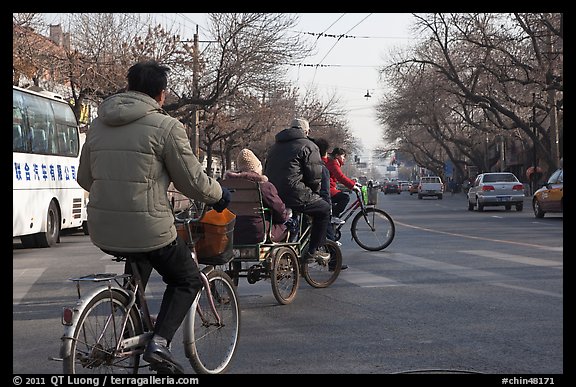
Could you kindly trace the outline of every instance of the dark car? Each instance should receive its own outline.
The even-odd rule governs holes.
[[[559,168],[552,174],[546,184],[536,191],[533,196],[532,203],[534,214],[536,218],[543,218],[546,213],[563,213],[563,169]]]
[[[401,194],[399,193],[401,193],[399,184],[396,182],[387,182],[384,186],[383,190],[384,194],[393,193]]]

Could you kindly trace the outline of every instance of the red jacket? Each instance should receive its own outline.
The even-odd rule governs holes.
[[[333,196],[340,192],[336,187],[337,182],[339,182],[351,190],[355,185],[355,181],[349,178],[342,172],[340,160],[333,158],[323,158],[327,166],[330,173],[330,195]]]

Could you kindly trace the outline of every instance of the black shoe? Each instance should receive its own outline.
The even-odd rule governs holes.
[[[346,270],[348,267],[348,265],[342,264],[340,270],[343,271],[341,270]],[[336,267],[329,265],[329,271],[334,271],[334,268]]]
[[[168,347],[151,340],[147,346],[143,356],[143,359],[149,363],[151,369],[155,371],[159,374],[185,374],[183,367],[177,362],[173,358]]]

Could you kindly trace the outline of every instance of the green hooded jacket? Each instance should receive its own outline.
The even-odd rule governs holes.
[[[209,204],[217,203],[222,197],[222,188],[216,180],[208,176],[193,153],[184,127],[181,122],[167,114],[154,99],[140,92],[129,91],[109,97],[98,107],[98,116],[92,123],[82,150],[77,178],[78,183],[89,193],[88,211],[88,227],[92,242],[101,249],[122,252],[142,252],[156,250],[169,244],[177,237],[173,214],[167,194],[168,186],[172,180],[176,189],[188,197]]]

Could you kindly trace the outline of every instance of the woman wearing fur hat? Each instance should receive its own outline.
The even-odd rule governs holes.
[[[246,179],[259,183],[264,206],[271,209],[273,222],[271,234],[273,241],[282,241],[286,236],[287,227],[284,223],[290,218],[289,212],[286,208],[284,203],[278,195],[276,187],[269,181],[267,176],[262,174],[262,165],[260,161],[250,149],[242,149],[238,155],[236,163],[236,171],[228,171],[225,173],[224,180],[235,179]],[[262,241],[264,236],[264,228],[261,222],[261,218],[257,216],[237,216],[234,232],[234,243],[243,244],[253,244]]]

